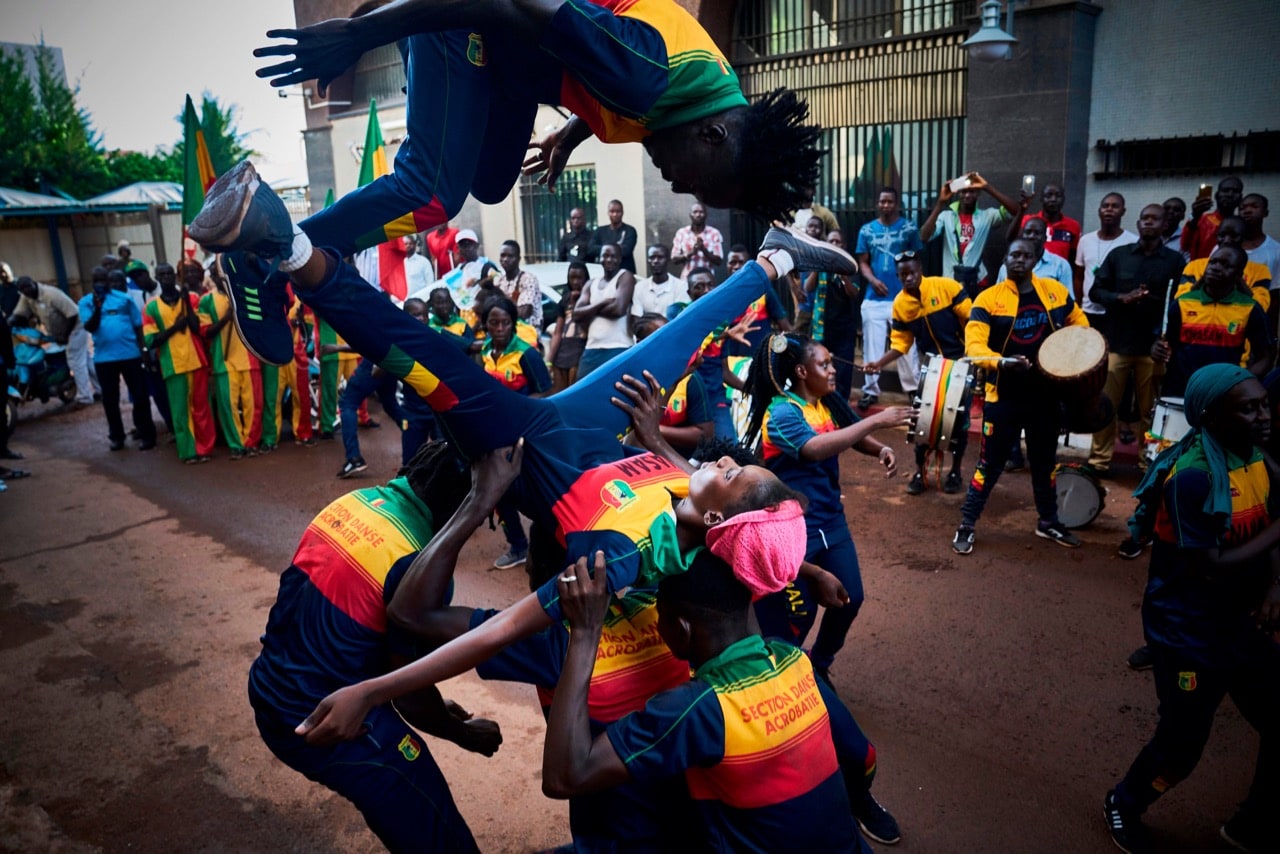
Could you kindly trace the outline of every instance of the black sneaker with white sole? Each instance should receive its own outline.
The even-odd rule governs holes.
[[[1151,650],[1149,646],[1144,645],[1135,650],[1131,653],[1127,659],[1127,663],[1130,669],[1137,671],[1144,671],[1153,669],[1153,659]]]
[[[1121,543],[1118,549],[1119,556],[1123,559],[1130,560],[1139,558],[1143,553],[1145,546],[1132,537],[1126,537]]]
[[[1037,536],[1048,539],[1067,548],[1078,548],[1082,542],[1064,526],[1060,523],[1056,522],[1048,524],[1039,523],[1035,532]]]
[[[1262,852],[1275,852],[1277,848],[1276,827],[1254,813],[1240,811],[1220,828],[1220,836],[1227,843],[1236,849],[1254,854],[1262,854]]]
[[[916,472],[907,485],[906,492],[910,495],[920,495],[925,491],[925,487],[922,472]]]
[[[795,264],[795,269],[805,271],[817,271],[841,275],[856,275],[858,271],[857,263],[853,257],[842,249],[826,242],[810,236],[802,230],[792,227],[783,228],[775,226],[768,231],[760,247],[760,251],[775,250],[784,250],[791,256]]]
[[[862,795],[850,795],[852,812],[864,835],[873,841],[886,845],[894,845],[901,840],[900,828],[893,816],[881,805],[877,802],[870,792],[866,791]]]
[[[1147,854],[1150,850],[1149,834],[1138,813],[1124,809],[1116,800],[1115,790],[1108,792],[1104,801],[1104,817],[1113,842],[1121,850],[1129,854]]]
[[[973,528],[961,525],[957,530],[953,538],[953,551],[958,554],[963,555],[968,555],[973,551],[975,539],[975,532]]]

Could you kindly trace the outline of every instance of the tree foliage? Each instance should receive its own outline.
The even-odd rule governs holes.
[[[34,50],[30,69],[24,56],[0,50],[0,142],[0,186],[50,193],[54,187],[77,198],[86,198],[139,181],[182,181],[183,146],[181,104],[177,116],[177,142],[148,152],[105,150],[88,112],[76,104],[80,86],[69,87],[52,50],[42,42]],[[214,166],[219,174],[253,153],[245,144],[245,135],[238,130],[238,107],[223,104],[206,91],[201,98],[202,127]]]
[[[201,126],[215,172],[220,175],[242,160],[255,152],[245,146],[246,135],[237,130],[239,108],[232,104],[224,106],[206,90],[199,106]],[[172,149],[171,154],[180,175],[185,149],[184,141],[180,138]],[[182,110],[174,117],[181,128],[183,120]]]

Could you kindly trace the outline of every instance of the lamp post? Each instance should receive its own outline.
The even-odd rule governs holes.
[[[977,32],[963,43],[972,58],[985,61],[1009,60],[1012,54],[1012,46],[1018,42],[1011,33],[1014,13],[1013,6],[1014,0],[1007,0],[1007,31],[999,27],[1000,7],[1000,0],[988,0],[981,5],[981,27]]]

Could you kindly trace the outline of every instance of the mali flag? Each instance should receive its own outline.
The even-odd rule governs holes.
[[[182,222],[184,226],[189,225],[202,208],[206,192],[216,179],[216,174],[214,170],[202,129],[191,98],[187,95],[183,114],[184,136],[184,165]]]
[[[406,233],[412,233],[414,226],[410,223],[410,232],[391,233],[393,229],[387,229],[377,236],[378,272],[378,284],[385,291],[400,300],[407,298],[407,282],[404,263],[405,253],[399,237]],[[376,101],[371,100],[362,160],[357,185],[364,186],[389,173],[384,141],[376,109]]]

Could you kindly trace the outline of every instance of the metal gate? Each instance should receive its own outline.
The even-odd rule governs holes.
[[[595,170],[593,166],[567,167],[558,179],[554,194],[537,183],[537,176],[522,176],[519,189],[524,241],[522,256],[529,264],[556,260],[560,238],[568,230],[570,211],[576,207],[584,209],[588,231],[596,228],[597,192]]]
[[[962,19],[973,3],[958,0],[742,0],[736,22],[732,57],[748,99],[780,87],[793,89],[810,103],[811,119],[824,126],[823,147],[828,151],[814,198],[837,214],[851,250],[859,227],[874,218],[877,190],[886,184],[900,188],[904,215],[922,223],[942,184],[963,171],[967,81],[966,30]],[[733,240],[754,246],[765,226],[735,212],[731,225]]]

